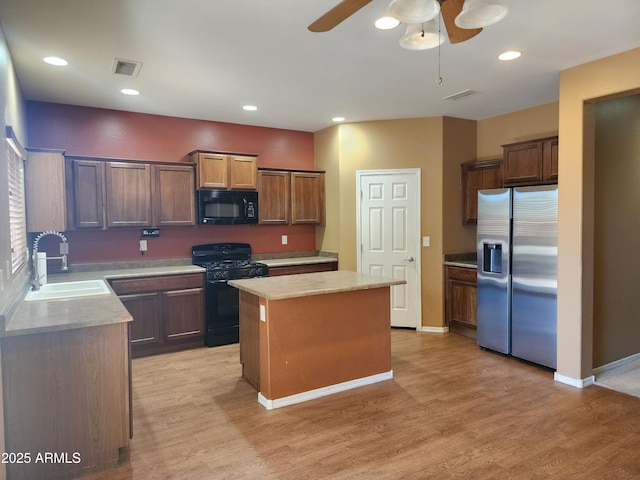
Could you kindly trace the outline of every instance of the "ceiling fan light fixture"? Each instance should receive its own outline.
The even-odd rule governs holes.
[[[501,20],[507,15],[509,8],[509,4],[508,0],[465,0],[462,10],[453,23],[460,28],[469,29],[480,28],[494,24]]]
[[[388,7],[389,14],[401,22],[409,24],[418,24],[423,23],[435,18],[440,11],[440,5],[437,0],[392,0]]]
[[[445,41],[445,36],[439,30],[438,25],[435,19],[433,19],[427,22],[418,24],[412,24],[408,25],[407,30],[400,40],[400,46],[406,49],[413,50],[424,50],[437,47]]]
[[[384,16],[379,18],[374,23],[375,27],[381,30],[389,30],[394,28],[399,25],[400,21],[394,17],[389,15]]]

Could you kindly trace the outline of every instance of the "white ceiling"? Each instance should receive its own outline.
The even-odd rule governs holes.
[[[387,32],[373,28],[373,21],[385,12],[389,0],[375,0],[328,33],[311,33],[306,27],[340,0],[0,0],[0,19],[25,99],[315,132],[332,124],[331,118],[340,114],[350,122],[413,117],[450,116],[478,120],[558,100],[560,70],[640,46],[640,0],[512,0],[508,17],[466,42],[452,45],[447,40],[440,49],[442,83],[438,86],[438,49],[410,52],[397,45],[404,26]],[[114,57],[144,62],[137,79],[111,74]],[[522,58],[511,62],[499,62],[496,55],[509,48],[523,51]],[[453,103],[441,98],[470,88],[482,93]],[[58,55],[70,61],[65,68],[46,65],[41,59],[48,55]],[[123,86],[140,90],[139,97],[127,97],[118,92]],[[240,109],[245,103],[259,106],[258,112],[247,112]]]

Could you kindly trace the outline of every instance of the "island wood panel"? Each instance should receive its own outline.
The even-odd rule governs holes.
[[[266,399],[273,400],[316,389],[391,371],[390,340],[390,292],[388,287],[376,288],[277,300],[259,299],[266,309],[266,322],[259,322],[260,366],[260,392]]]
[[[239,326],[240,344],[240,361],[242,365],[242,375],[245,380],[258,391],[260,390],[260,356],[259,333],[259,297],[241,290],[239,292],[239,309],[241,321]]]
[[[73,478],[81,472],[94,471],[116,465],[119,459],[119,449],[129,445],[129,375],[127,323],[4,338],[2,342],[3,384],[5,407],[6,452],[30,452],[32,462],[7,465],[8,479]],[[37,453],[54,452],[64,455],[64,462],[54,463],[36,462]]]

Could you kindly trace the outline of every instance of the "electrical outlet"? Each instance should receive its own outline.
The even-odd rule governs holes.
[[[286,235],[282,235],[282,245],[287,245],[288,243],[288,236]]]
[[[140,243],[140,252],[146,252],[147,250],[147,240],[140,240],[139,245]]]

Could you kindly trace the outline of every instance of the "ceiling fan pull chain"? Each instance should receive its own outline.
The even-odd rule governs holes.
[[[437,83],[438,85],[442,84],[443,80],[441,74],[441,41],[438,45],[438,74]],[[440,37],[441,33],[441,24],[442,16],[439,16],[438,25],[438,34]]]

